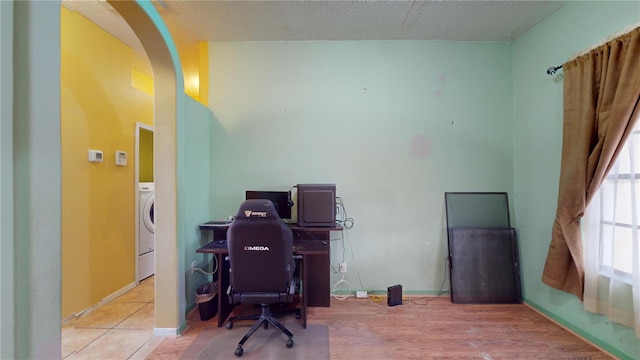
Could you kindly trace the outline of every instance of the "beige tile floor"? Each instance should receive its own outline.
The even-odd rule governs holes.
[[[154,276],[142,281],[137,287],[108,303],[80,317],[67,322],[62,327],[62,349],[61,358],[70,360],[81,359],[144,359],[151,353],[164,338],[153,336],[155,304],[154,299]]]

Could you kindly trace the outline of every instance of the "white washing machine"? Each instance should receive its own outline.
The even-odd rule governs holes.
[[[138,259],[138,281],[145,279],[155,273],[154,258],[154,234],[155,230],[154,221],[154,202],[155,198],[154,191],[154,183],[150,182],[143,182],[139,184],[139,210]]]

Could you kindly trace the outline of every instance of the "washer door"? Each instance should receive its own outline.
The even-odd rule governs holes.
[[[144,226],[148,229],[149,232],[154,233],[155,228],[154,223],[154,205],[155,195],[151,195],[147,200],[144,205],[142,214]]]

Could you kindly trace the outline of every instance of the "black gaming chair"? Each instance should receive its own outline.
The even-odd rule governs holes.
[[[241,205],[235,219],[231,224],[227,232],[227,242],[230,265],[230,285],[228,292],[230,303],[261,304],[262,310],[260,315],[234,317],[230,319],[226,325],[227,329],[231,329],[235,320],[258,319],[255,323],[239,342],[235,351],[235,356],[241,356],[244,352],[242,346],[257,329],[262,325],[267,329],[269,323],[281,330],[288,338],[286,344],[289,348],[293,346],[293,334],[275,319],[275,314],[270,311],[270,305],[277,303],[287,303],[293,300],[295,285],[293,278],[296,266],[292,250],[293,235],[291,230],[279,217],[273,203],[269,200],[245,200]],[[300,310],[295,308],[296,318],[300,318]]]

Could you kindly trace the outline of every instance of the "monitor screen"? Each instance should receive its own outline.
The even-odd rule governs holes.
[[[248,189],[245,193],[245,200],[256,199],[264,199],[271,200],[274,204],[280,218],[290,220],[291,218],[291,210],[290,193],[287,191],[249,191]]]

